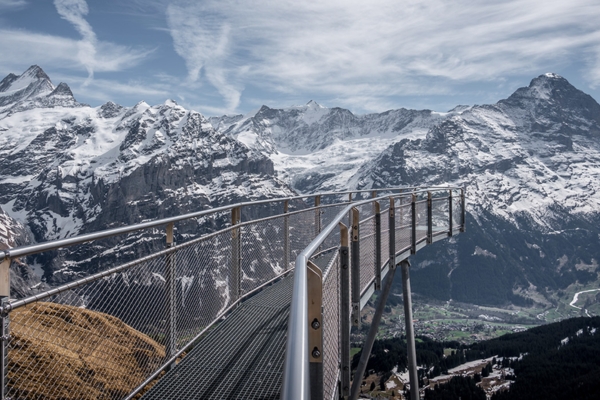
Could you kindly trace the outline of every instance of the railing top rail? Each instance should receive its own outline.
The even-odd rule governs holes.
[[[55,240],[37,244],[18,247],[12,249],[0,250],[0,262],[9,259],[35,254],[92,241],[152,228],[220,212],[229,211],[234,208],[247,206],[281,202],[308,198],[316,196],[342,195],[353,193],[380,192],[405,191],[417,192],[427,191],[420,187],[407,187],[403,188],[388,188],[338,192],[329,192],[272,199],[267,199],[248,202],[242,202],[230,205],[213,208],[177,216],[116,228],[104,230],[88,234],[81,235],[69,238]],[[428,190],[445,189],[450,189],[457,190],[461,187],[453,187],[449,186],[445,187],[427,187]]]
[[[306,323],[308,316],[307,289],[307,274],[306,267],[308,259],[318,250],[325,240],[345,217],[352,208],[377,201],[401,197],[407,193],[397,193],[389,195],[357,201],[347,205],[336,216],[304,250],[297,256],[295,264],[294,283],[290,312],[284,369],[283,384],[281,394],[281,399],[305,399],[310,398],[310,388],[308,383],[309,371],[309,362],[308,335]],[[461,187],[428,187],[413,191],[415,193],[443,190],[459,190]]]

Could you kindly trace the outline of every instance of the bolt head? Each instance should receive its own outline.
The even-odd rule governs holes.
[[[320,328],[320,322],[315,318],[311,324],[311,327],[316,330]]]
[[[319,358],[321,356],[321,352],[315,347],[312,352],[312,356],[315,358]]]

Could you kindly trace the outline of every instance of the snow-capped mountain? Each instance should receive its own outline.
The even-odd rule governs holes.
[[[280,177],[290,183],[297,191],[305,193],[328,190],[346,190],[349,179],[357,173],[360,166],[376,157],[390,145],[401,138],[424,138],[429,128],[442,119],[446,115],[426,110],[391,110],[383,113],[358,116],[345,109],[339,108],[326,108],[311,100],[307,105],[280,109],[273,109],[263,105],[258,111],[246,115],[228,116],[208,119],[216,129],[235,138],[250,147],[270,156]]]
[[[452,246],[438,245],[427,249],[418,259],[428,259],[414,267],[414,289],[440,298],[494,304],[510,301],[524,303],[523,297],[545,303],[545,291],[564,287],[576,281],[596,281],[600,256],[600,106],[593,98],[577,89],[561,76],[549,73],[533,79],[530,85],[519,89],[508,98],[493,105],[461,106],[443,114],[426,111],[397,110],[357,117],[347,110],[323,108],[311,102],[306,106],[277,110],[264,107],[251,115],[232,117],[229,125],[223,123],[226,119],[213,119],[219,129],[268,154],[273,160],[280,176],[301,192],[351,188],[362,189],[409,185],[453,184],[466,186],[469,200],[469,232],[452,240]]]
[[[11,75],[2,80],[3,113],[0,117],[0,205],[8,215],[31,231],[35,241],[45,241],[199,210],[213,206],[269,197],[283,197],[293,194],[286,185],[274,177],[273,163],[264,155],[215,130],[201,114],[187,110],[170,100],[161,105],[151,106],[143,102],[128,108],[109,102],[99,107],[91,107],[77,103],[65,83],[54,87],[45,73],[34,65],[21,76]],[[116,252],[114,246],[127,246],[138,240],[149,242],[149,238],[133,237],[123,242],[107,240],[102,251],[83,246],[50,259],[36,259],[46,282],[56,283],[71,279],[137,255],[129,251]],[[179,227],[178,234],[184,235],[204,228],[189,224]],[[150,250],[151,244],[146,244],[140,251]]]

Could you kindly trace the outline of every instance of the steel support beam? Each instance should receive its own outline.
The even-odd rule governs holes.
[[[396,251],[395,247],[396,243],[395,236],[396,231],[395,224],[395,200],[392,196],[389,199],[390,202],[389,211],[388,219],[389,217],[389,267],[392,268],[395,264],[395,255]]]
[[[382,315],[386,304],[387,298],[391,289],[396,268],[392,267],[387,274],[383,290],[380,294],[373,318],[366,340],[363,346],[359,363],[355,372],[354,379],[352,383],[351,394],[350,399],[356,400],[358,397],[362,380],[376,336]]]
[[[410,400],[419,400],[418,380],[416,358],[416,352],[414,332],[413,323],[411,294],[409,272],[410,263],[406,259],[400,263],[402,272],[403,293],[403,297],[406,331],[407,343],[408,363],[410,390]]]
[[[350,263],[349,250],[348,229],[343,223],[339,223],[340,231],[340,285],[340,295],[341,299],[340,310],[340,328],[341,336],[340,340],[341,352],[341,390],[340,397],[346,399],[350,393],[350,378],[351,374],[350,365],[350,307]]]
[[[9,333],[9,315],[7,312],[3,312],[0,316],[0,328],[1,332],[0,343],[0,400],[8,399],[8,388],[7,384],[8,376],[8,347],[10,338]],[[9,296],[2,296],[0,299],[0,305],[4,308],[7,304],[9,300]],[[10,259],[3,261],[0,267],[4,268],[6,263],[10,266]]]

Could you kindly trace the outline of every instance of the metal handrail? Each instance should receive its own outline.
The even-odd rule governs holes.
[[[293,289],[288,327],[288,333],[286,347],[286,355],[283,373],[283,381],[280,399],[293,400],[310,400],[308,326],[306,322],[308,317],[307,264],[310,257],[316,252],[326,239],[354,207],[391,198],[398,198],[409,193],[419,194],[433,190],[460,190],[460,187],[445,186],[447,187],[430,187],[426,189],[396,194],[391,196],[383,196],[354,202],[345,207],[296,258]]]
[[[336,192],[327,192],[315,194],[294,196],[282,198],[260,200],[249,202],[242,202],[181,215],[117,228],[114,228],[68,238],[54,240],[38,244],[28,245],[10,249],[0,250],[0,262],[10,258],[12,259],[75,245],[119,235],[152,228],[220,212],[226,211],[230,211],[235,208],[247,206],[282,202],[303,199],[318,196],[323,196],[338,195],[360,193],[377,192],[396,191],[401,190],[421,192],[421,187],[407,187],[405,188],[389,188]],[[431,189],[448,189],[448,187],[428,187]]]

